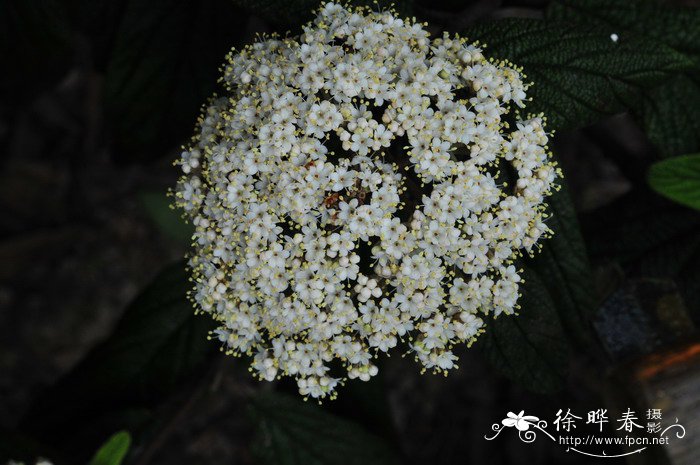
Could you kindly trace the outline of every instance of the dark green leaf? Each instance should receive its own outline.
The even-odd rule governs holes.
[[[654,190],[667,197],[677,202],[700,211],[700,154],[695,154],[677,157],[659,162],[651,166],[649,174],[649,183]]]
[[[398,463],[396,456],[379,438],[366,432],[356,425],[346,420],[330,415],[314,404],[305,402],[298,398],[272,393],[258,395],[252,402],[251,412],[257,427],[257,435],[254,450],[263,463],[271,465],[381,465]]]
[[[592,346],[592,320],[594,309],[592,273],[574,209],[565,181],[561,180],[562,188],[548,199],[551,216],[546,222],[553,231],[553,237],[542,241],[542,249],[535,257],[523,260],[524,280],[518,316],[502,316],[492,320],[481,338],[487,358],[504,374],[518,383],[536,392],[549,392],[559,389],[567,377],[570,347],[570,343],[576,343],[589,350]]]
[[[239,6],[249,11],[255,15],[269,21],[274,24],[284,27],[294,28],[312,19],[314,10],[320,6],[323,0],[232,0]],[[371,6],[374,10],[378,2],[379,8],[386,8],[393,5],[400,15],[405,16],[410,15],[413,9],[413,0],[402,0],[398,1],[382,0],[351,0],[349,4]]]
[[[700,9],[687,7],[674,7],[655,0],[554,0],[547,9],[547,18],[560,19],[583,23],[598,23],[605,26],[610,33],[617,33],[622,43],[627,39],[626,32],[632,32],[636,35],[649,36],[700,64]]]
[[[486,331],[479,340],[487,359],[500,372],[520,385],[535,392],[548,393],[560,390],[567,376],[570,348],[558,315],[556,305],[543,277],[534,269],[526,268],[523,274],[524,281],[518,315],[502,315],[488,321]]]
[[[205,360],[216,348],[207,339],[208,333],[214,326],[212,320],[205,316],[195,316],[192,306],[185,295],[190,286],[184,264],[177,263],[164,271],[128,308],[110,337],[91,351],[87,357],[36,402],[25,418],[24,430],[50,445],[67,443],[77,447],[81,441],[89,442],[98,440],[116,429],[129,428],[148,419],[148,412],[199,372]]]
[[[585,245],[581,233],[575,210],[565,180],[561,180],[561,191],[554,193],[548,200],[551,216],[546,222],[553,232],[552,238],[543,241],[541,252],[532,259],[525,262],[525,266],[533,269],[541,276],[546,278],[545,283],[564,327],[573,340],[585,346],[590,346],[591,321],[594,311],[593,279]],[[535,307],[524,311],[538,311]]]
[[[109,438],[107,442],[98,450],[88,465],[120,465],[128,452],[131,444],[131,435],[126,431],[120,431]]]
[[[616,259],[624,264],[630,264],[638,261],[650,251],[677,241],[681,237],[695,235],[694,231],[700,226],[700,215],[670,202],[649,191],[633,190],[625,196],[602,208],[585,215],[583,223],[583,233],[592,256],[599,258],[606,257]]]
[[[192,134],[197,115],[201,107],[215,90],[219,73],[218,68],[224,61],[225,54],[242,39],[246,17],[230,0],[166,0],[162,1],[130,0],[125,5],[115,37],[106,73],[105,96],[107,112],[116,137],[118,157],[122,159],[152,159],[163,155],[166,150],[174,148]]]
[[[666,83],[647,92],[642,101],[640,109],[636,114],[650,140],[658,149],[662,156],[667,157],[700,150],[700,73],[686,73],[674,77]]]
[[[700,279],[700,213],[669,201],[648,189],[636,189],[609,205],[585,216],[583,220],[585,238],[593,259],[606,262],[615,261],[621,265],[628,277],[674,279],[680,292],[696,323],[700,322],[700,288],[697,284]]]
[[[641,88],[649,88],[667,80],[676,73],[689,67],[690,63],[687,58],[657,42],[638,37],[633,37],[615,42],[610,37],[610,31],[591,26],[575,26],[563,22],[512,18],[484,23],[466,31],[465,35],[470,39],[478,39],[487,45],[486,55],[509,60],[522,67],[533,85],[528,93],[532,100],[527,107],[528,112],[546,114],[550,128],[555,129],[578,127],[588,124],[604,116],[618,112],[631,105],[639,94]]]
[[[116,38],[116,34],[125,11],[130,0],[64,0],[70,19],[75,30],[88,39],[90,45],[91,57],[95,67],[99,72],[104,72],[109,61]]]
[[[622,42],[641,36],[648,38],[661,46],[670,48],[688,58],[694,65],[694,70],[674,76],[652,89],[645,89],[633,111],[661,155],[666,157],[700,150],[700,8],[673,7],[651,0],[558,0],[550,4],[547,16],[587,24],[597,24],[619,35]]]
[[[28,92],[32,92],[52,83],[69,69],[71,55],[71,39],[67,25],[67,21],[63,5],[58,0],[5,0],[0,3],[0,55],[3,61],[3,71],[0,78],[0,95],[5,102],[13,101]]]
[[[192,224],[186,223],[180,212],[172,207],[172,202],[164,193],[154,192],[148,192],[140,194],[139,199],[152,220],[165,235],[181,244],[189,246],[194,232],[194,228]]]

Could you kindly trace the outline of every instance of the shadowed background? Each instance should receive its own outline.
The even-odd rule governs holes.
[[[218,69],[230,47],[250,43],[258,33],[296,31],[318,1],[283,2],[207,0],[34,1],[0,2],[0,52],[6,65],[0,84],[0,460],[28,457],[39,452],[61,463],[82,463],[110,433],[128,426],[136,438],[127,463],[144,464],[353,463],[351,447],[331,461],[322,452],[308,459],[275,442],[274,424],[294,425],[296,405],[259,397],[257,392],[294,392],[287,383],[258,383],[247,371],[247,360],[220,356],[214,343],[193,349],[188,344],[209,330],[176,295],[167,303],[181,310],[171,319],[166,305],[160,319],[119,321],[132,300],[167,266],[179,270],[189,235],[169,208],[164,194],[179,176],[172,164],[192,132],[200,107],[217,88]],[[487,338],[472,349],[459,349],[459,368],[447,377],[420,374],[414,361],[397,353],[380,363],[381,376],[367,385],[352,382],[340,391],[338,400],[313,407],[349,421],[396,452],[400,463],[479,464],[589,463],[597,460],[571,454],[542,438],[527,446],[511,433],[491,442],[483,439],[508,411],[523,411],[551,422],[560,407],[581,414],[600,407],[614,409],[651,402],[625,371],[644,356],[696,340],[694,328],[700,317],[700,214],[662,198],[645,186],[648,167],[661,158],[700,150],[700,90],[697,70],[683,70],[664,81],[664,95],[645,94],[646,107],[606,105],[591,110],[584,101],[571,118],[581,121],[574,130],[564,114],[552,147],[564,171],[573,210],[567,227],[578,237],[577,216],[586,248],[551,252],[590,258],[590,281],[573,283],[592,305],[582,332],[574,334],[566,316],[551,329],[556,313],[538,315],[535,327],[555,342],[525,347],[527,341]],[[398,2],[397,9],[429,22],[431,32],[460,31],[480,21],[504,18],[543,18],[549,2],[537,0],[420,1]],[[110,344],[99,346],[115,332],[131,337],[130,327],[178,325],[167,336],[140,334],[133,346],[158,339],[147,365],[135,352],[121,357]],[[319,438],[326,418],[310,421],[311,436],[286,435],[289,444],[341,444],[343,437]],[[549,351],[560,353],[552,372],[528,372],[539,352],[549,364]],[[541,260],[536,268],[544,282],[557,279]],[[527,360],[508,367],[510,352],[525,352]],[[140,302],[155,307],[164,294],[142,296]],[[683,26],[689,34],[700,21],[694,11]],[[700,41],[690,38],[691,47],[678,46],[690,55],[700,50]],[[634,463],[669,463],[667,458],[655,455]],[[499,344],[509,344],[502,359],[492,354]],[[673,119],[662,112],[664,105],[674,108]],[[551,17],[568,19],[565,7]],[[509,56],[508,44],[493,49]],[[174,270],[171,282],[185,282]],[[698,371],[691,363],[690,384]]]

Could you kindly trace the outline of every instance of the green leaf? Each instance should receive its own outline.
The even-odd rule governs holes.
[[[609,33],[618,33],[621,43],[627,39],[626,31],[649,37],[686,56],[697,63],[700,63],[700,9],[688,7],[676,7],[653,0],[554,0],[547,9],[547,17],[551,19],[561,19],[584,23],[597,23],[605,26]]]
[[[541,251],[532,258],[523,259],[524,280],[518,316],[502,316],[492,321],[482,338],[487,357],[498,370],[521,385],[536,392],[551,392],[561,388],[568,372],[570,346],[575,343],[588,349],[593,345],[591,321],[594,313],[593,285],[592,272],[576,215],[565,180],[560,180],[561,188],[548,199],[551,216],[546,222],[553,232],[552,237],[543,241]]]
[[[628,277],[674,279],[696,324],[700,323],[700,288],[697,284],[700,279],[700,213],[672,202],[643,186],[633,190],[614,202],[583,217],[584,235],[592,258],[600,262],[615,261],[621,265]]]
[[[633,104],[641,89],[645,89],[666,81],[676,73],[689,67],[690,63],[687,58],[662,44],[639,37],[634,37],[616,42],[611,40],[609,31],[595,27],[572,25],[564,22],[512,18],[483,23],[464,32],[469,39],[478,39],[487,45],[485,55],[509,60],[523,68],[529,80],[534,82],[528,93],[532,100],[525,109],[530,113],[544,113],[548,119],[548,127],[555,129],[579,127],[595,121],[603,116],[618,112]]]
[[[73,28],[88,40],[91,54],[90,58],[97,71],[104,73],[111,56],[112,50],[121,19],[129,0],[63,0]]]
[[[667,157],[700,150],[700,8],[674,7],[651,0],[557,0],[548,7],[548,17],[578,22],[582,24],[597,24],[609,31],[617,33],[621,42],[645,37],[662,47],[667,47],[686,57],[693,65],[693,69],[670,78],[653,89],[644,89],[639,99],[639,105],[633,108],[634,115],[641,123],[653,144],[658,148],[660,155]]]
[[[164,155],[165,151],[173,149],[191,135],[201,107],[216,89],[220,66],[224,61],[225,54],[242,39],[246,17],[231,1],[223,0],[128,0],[124,6],[111,50],[104,86],[106,111],[114,133],[118,159],[137,160],[151,159]]]
[[[317,9],[324,0],[232,0],[239,6],[249,11],[253,14],[279,26],[293,28],[297,27],[313,18],[313,11]],[[348,3],[355,5],[369,6],[376,10],[377,4],[381,10],[391,6],[402,16],[409,16],[413,10],[413,0],[394,1],[386,0],[350,0]]]
[[[89,463],[89,465],[121,465],[131,445],[131,435],[126,431],[120,431],[109,438],[107,442],[99,449]]]
[[[700,72],[679,74],[666,83],[647,92],[643,99],[639,111],[634,114],[640,120],[648,137],[657,148],[662,156],[668,157],[700,150]]]
[[[206,316],[196,316],[191,304],[185,297],[190,286],[184,264],[178,263],[163,271],[153,282],[126,310],[122,318],[109,338],[97,346],[69,373],[35,402],[23,421],[23,430],[48,444],[80,448],[82,443],[93,444],[114,430],[127,428],[133,431],[149,418],[149,412],[158,405],[170,394],[180,389],[203,369],[205,361],[217,348],[207,340],[209,331],[214,328],[213,320]]]
[[[71,41],[66,15],[62,3],[56,0],[5,0],[0,3],[0,55],[3,61],[3,71],[0,78],[0,95],[5,103],[15,101],[29,93],[51,84],[67,71],[72,56]]]
[[[138,198],[152,220],[164,234],[177,242],[187,246],[191,244],[194,228],[192,224],[186,223],[179,211],[173,208],[171,200],[163,193],[157,192],[144,192]]]
[[[565,181],[560,180],[561,188],[548,199],[551,215],[546,222],[553,232],[553,237],[542,241],[542,250],[533,257],[522,261],[524,281],[521,290],[520,309],[517,316],[502,316],[491,320],[480,339],[487,358],[501,372],[519,384],[535,392],[550,392],[560,389],[567,376],[571,344],[576,344],[588,350],[594,345],[591,324],[594,312],[593,285],[592,272],[574,208]]]
[[[523,275],[524,282],[518,315],[502,315],[487,321],[486,331],[479,339],[482,348],[487,359],[498,371],[525,388],[538,393],[550,393],[561,389],[567,377],[570,348],[558,315],[556,305],[543,277],[532,268],[525,268]]]
[[[357,425],[346,420],[330,415],[317,406],[297,398],[274,393],[263,393],[253,399],[251,406],[251,414],[257,426],[257,435],[253,450],[262,462],[271,465],[381,465],[398,463],[396,456],[379,438],[366,432]]]
[[[595,308],[593,290],[593,277],[587,253],[574,207],[565,179],[560,181],[561,189],[547,199],[551,216],[546,222],[553,232],[552,237],[542,242],[542,250],[534,258],[525,261],[525,266],[537,272],[539,276],[546,277],[545,286],[547,287],[563,326],[573,341],[590,348],[592,331],[591,323]],[[534,308],[525,311],[538,311]]]
[[[693,236],[700,225],[700,217],[697,213],[672,203],[648,190],[635,189],[612,203],[583,216],[583,233],[592,257],[615,259],[626,265],[636,263],[652,250],[662,248],[683,238]],[[669,257],[671,261],[677,257]]]
[[[649,183],[652,188],[659,193],[677,202],[700,211],[700,154],[694,154],[677,157],[659,162],[651,166],[649,173]]]

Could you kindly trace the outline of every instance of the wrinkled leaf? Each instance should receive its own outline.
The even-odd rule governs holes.
[[[675,7],[650,0],[557,0],[551,4],[548,10],[548,17],[568,20],[585,24],[598,24],[608,31],[618,33],[621,43],[639,36],[646,37],[687,57],[694,65],[694,69],[670,78],[654,88],[643,89],[638,105],[633,112],[662,156],[667,157],[700,150],[700,8]]]
[[[525,281],[521,288],[522,295],[519,302],[521,308],[516,315],[502,315],[487,321],[486,331],[479,339],[482,348],[487,359],[497,370],[521,386],[538,393],[550,393],[561,389],[567,377],[570,349],[567,338],[562,327],[553,297],[545,284],[545,278],[532,268],[526,268],[522,276]]]
[[[127,309],[111,336],[92,350],[74,369],[40,397],[26,416],[23,424],[24,430],[51,445],[79,447],[83,442],[97,441],[116,429],[129,428],[135,424],[141,425],[149,419],[149,411],[201,370],[204,360],[217,348],[207,340],[208,333],[214,326],[211,318],[195,315],[191,304],[186,298],[186,292],[190,287],[184,265],[178,263],[163,271],[154,281]]]
[[[592,256],[614,258],[626,265],[640,260],[647,252],[674,242],[680,237],[686,237],[694,234],[695,229],[700,226],[700,215],[680,206],[675,205],[650,191],[636,189],[602,208],[583,216],[583,233]]]
[[[674,6],[655,0],[554,0],[547,9],[547,18],[568,20],[584,23],[598,23],[605,26],[609,33],[617,33],[623,43],[627,39],[626,32],[648,36],[658,41],[693,60],[700,63],[700,12],[697,8]]]
[[[570,345],[575,343],[589,350],[592,346],[592,320],[594,312],[593,280],[586,250],[572,203],[564,180],[559,180],[562,188],[548,199],[550,216],[546,223],[553,231],[553,236],[542,241],[542,249],[533,257],[522,261],[524,282],[521,288],[522,296],[519,302],[521,308],[516,316],[503,315],[490,322],[482,339],[482,347],[491,363],[501,372],[521,385],[535,392],[551,392],[561,388],[568,372]]]
[[[329,414],[311,402],[305,402],[299,398],[273,393],[263,393],[254,398],[251,405],[251,414],[258,430],[253,450],[263,463],[271,465],[382,465],[399,463],[393,452],[377,437],[366,432],[356,424]]]
[[[232,2],[223,0],[167,0],[161,1],[129,0],[124,7],[111,51],[110,60],[107,65],[105,83],[105,104],[110,123],[114,132],[119,158],[123,160],[145,160],[157,158],[187,139],[192,134],[197,115],[201,107],[216,89],[220,66],[224,61],[225,54],[242,39],[246,17]]]
[[[700,154],[694,154],[674,158],[658,162],[652,166],[649,172],[649,182],[651,187],[659,193],[677,202],[700,211]]]
[[[591,324],[594,311],[593,279],[590,264],[573,203],[570,197],[565,179],[559,181],[562,188],[547,199],[551,216],[546,222],[553,232],[552,237],[543,241],[541,251],[532,259],[525,261],[525,266],[533,269],[542,277],[546,277],[545,284],[551,296],[563,325],[573,340],[585,346],[590,344]]]
[[[586,215],[583,219],[583,232],[592,258],[598,261],[615,261],[621,265],[628,277],[670,278],[674,280],[695,322],[700,322],[700,288],[697,284],[700,280],[700,213],[674,203],[647,189],[640,188],[632,191],[604,208]]]
[[[583,126],[603,117],[623,110],[633,104],[641,88],[649,88],[667,80],[676,73],[689,67],[690,63],[687,58],[662,44],[638,36],[616,42],[611,40],[609,31],[595,27],[574,25],[563,22],[512,18],[482,23],[464,32],[469,39],[478,39],[487,45],[486,55],[510,60],[517,65],[523,67],[529,81],[534,82],[528,93],[532,100],[526,107],[528,113],[544,113],[548,119],[548,127],[552,129],[573,128]]]
[[[131,445],[131,435],[126,431],[120,431],[109,438],[107,442],[98,450],[88,465],[121,465]]]
[[[700,150],[700,73],[684,73],[675,77],[668,82],[647,92],[642,101],[641,107],[637,115],[648,137],[657,148],[662,156],[667,157]]]

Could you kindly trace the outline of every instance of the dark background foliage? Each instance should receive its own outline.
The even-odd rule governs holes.
[[[520,317],[495,319],[475,347],[460,349],[460,369],[445,378],[419,374],[414,362],[397,354],[381,362],[381,376],[369,383],[351,382],[340,390],[340,399],[320,405],[299,400],[289,382],[258,383],[247,373],[247,360],[224,357],[206,337],[212,323],[205,317],[194,315],[183,294],[189,286],[182,262],[190,231],[169,208],[164,193],[178,178],[172,162],[190,135],[201,105],[215,92],[222,57],[231,48],[251,42],[259,32],[297,32],[319,0],[0,0],[0,234],[0,461],[46,456],[60,464],[84,464],[112,433],[127,429],[134,438],[126,463],[141,464],[375,464],[406,463],[473,464],[589,463],[543,440],[526,446],[514,436],[487,443],[482,437],[509,411],[524,411],[551,420],[560,407],[581,413],[594,408],[625,409],[640,391],[618,375],[645,356],[694,339],[700,313],[700,213],[653,192],[646,179],[651,166],[658,161],[700,151],[700,11],[689,2],[658,2],[651,0],[421,0],[395,1],[398,12],[428,21],[431,32],[451,31],[488,44],[487,55],[517,62],[533,82],[531,112],[544,112],[555,135],[552,148],[566,175],[562,188],[551,200],[553,236],[535,258],[522,261],[526,280]]]

